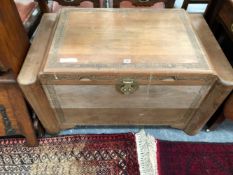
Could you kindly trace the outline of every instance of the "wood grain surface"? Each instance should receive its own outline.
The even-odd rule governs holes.
[[[24,60],[30,45],[28,37],[21,20],[19,15],[14,1],[12,0],[1,0],[0,3],[0,57],[0,71],[5,71],[10,69],[17,75],[19,72]]]
[[[52,133],[56,133],[59,131],[59,127],[58,122],[55,116],[53,111],[50,106],[41,85],[37,78],[38,72],[43,60],[46,48],[49,40],[48,40],[53,30],[54,25],[56,17],[55,13],[51,15],[48,14],[44,15],[40,24],[34,40],[27,56],[26,60],[20,73],[17,80],[26,98],[30,104],[33,108],[42,124],[48,132]]]
[[[52,53],[51,47],[54,43],[54,36],[59,35],[53,32],[56,27],[56,14],[46,14],[43,19],[36,37],[19,77],[18,80],[28,100],[38,114],[38,116],[47,131],[52,132],[72,127],[76,125],[101,124],[115,125],[134,124],[155,125],[167,125],[185,130],[189,134],[195,134],[200,130],[229,93],[232,89],[232,69],[219,48],[202,17],[193,15],[191,19],[194,30],[193,30],[188,18],[186,19],[196,43],[199,49],[197,53],[201,53],[203,60],[207,67],[198,67],[201,69],[180,67],[176,69],[172,68],[154,68],[153,74],[149,70],[144,68],[144,72],[135,70],[133,75],[133,69],[127,68],[125,73],[121,68],[112,67],[115,71],[104,72],[102,68],[97,69],[94,65],[96,70],[81,67],[71,66],[65,63],[63,67],[59,67],[57,63],[61,59],[56,57],[49,59],[54,61],[47,61],[47,55]],[[104,107],[100,108],[101,101],[108,98],[101,98],[101,94],[98,90],[90,93],[95,93],[96,97],[100,102],[97,107],[87,108],[77,108],[76,104],[82,104],[79,100],[80,96],[80,86],[84,87],[82,95],[86,94],[87,99],[83,96],[83,102],[91,99],[90,95],[85,87],[104,86],[110,86],[115,85],[119,77],[123,77],[129,75],[139,77],[140,86],[147,84],[148,80],[154,75],[153,86],[164,86],[171,91],[163,91],[163,88],[157,88],[166,98],[159,97],[161,103],[158,103],[158,108],[152,108],[146,111],[139,106],[133,110],[129,110],[129,108],[112,108],[111,103],[108,109]],[[70,40],[65,43],[76,49],[72,50],[65,45],[61,48],[59,53],[68,53],[77,52],[78,45],[75,45],[72,41],[72,35],[69,35]],[[49,100],[52,95],[60,99],[60,102],[64,108],[51,108]],[[183,63],[188,65],[200,61],[192,57],[185,62],[184,55],[181,51],[182,58],[175,60],[179,63]],[[40,83],[44,84],[44,90],[48,90],[46,86],[54,86],[56,90],[54,94],[48,94],[46,95]],[[198,103],[192,98],[199,92],[198,88],[203,89],[200,87],[207,87],[204,92],[199,94],[198,99]],[[85,47],[85,38],[89,38],[92,36],[80,36],[83,40],[73,42],[81,42]],[[129,53],[125,51],[125,54],[136,54],[140,55],[137,49]],[[77,29],[69,29],[74,35],[78,35]],[[177,98],[173,105],[169,100],[173,96]],[[186,100],[189,105],[193,99],[193,104],[190,107],[183,105]],[[161,107],[164,101],[168,104],[166,109]],[[80,53],[84,54],[88,49],[87,44],[85,49]],[[158,62],[166,62],[166,57],[164,60],[158,58]],[[133,12],[136,14],[145,12],[140,10]],[[117,24],[116,21],[112,20],[112,25]],[[163,21],[157,21],[161,27]],[[103,57],[106,62],[113,62],[108,60]],[[42,42],[46,44],[41,45],[37,44]],[[146,113],[149,118],[144,118]],[[176,11],[168,11],[168,14]],[[81,9],[81,13],[86,11]],[[93,50],[93,45],[89,47]],[[196,52],[191,52],[194,56]],[[81,64],[86,64],[84,60]],[[222,59],[218,60],[219,55]],[[110,14],[111,10],[106,12]],[[54,115],[59,113],[63,115]],[[113,14],[112,18],[116,18]],[[90,26],[88,30],[92,30]],[[94,52],[90,52],[93,56]],[[175,108],[171,108],[172,104]],[[56,92],[59,92],[57,97]],[[179,11],[178,13],[185,13]],[[48,32],[41,32],[46,30]],[[54,68],[47,68],[50,66]],[[126,11],[128,13],[133,13]]]
[[[192,135],[196,134],[203,128],[206,123],[226,98],[232,91],[233,87],[233,71],[231,66],[227,60],[210,30],[207,24],[201,15],[192,15],[191,18],[193,22],[193,26],[197,32],[201,41],[207,52],[210,59],[212,65],[219,78],[219,79],[212,88],[208,95],[205,98],[199,108],[187,124],[186,128],[184,129],[188,134]]]
[[[221,82],[227,86],[233,86],[233,71],[232,67],[221,49],[221,48],[218,43],[213,34],[209,28],[202,15],[194,14],[189,16],[192,22],[192,24],[195,30],[198,35],[201,42],[206,51],[208,58],[213,70],[214,70],[214,74],[216,74]]]
[[[136,72],[143,73],[164,71],[197,72],[211,72],[210,68],[207,61],[206,55],[195,34],[185,11],[180,9],[178,10],[162,10],[140,9],[79,9],[69,8],[61,11],[55,33],[53,37],[51,45],[45,60],[44,68],[41,70],[41,74],[67,72],[70,74],[83,73],[98,73],[102,72],[107,73],[121,73]]]
[[[117,91],[114,85],[57,85],[55,86],[51,85],[44,88],[53,88],[56,94],[57,100],[59,103],[61,108],[124,108],[185,108],[189,108],[195,99],[198,95],[205,96],[206,91],[201,92],[205,94],[200,94],[202,88],[207,88],[200,85],[194,86],[182,86],[178,85],[174,86],[164,85],[145,85],[139,86],[139,89],[132,94],[127,96],[122,94]],[[51,106],[55,108],[57,107],[52,103]],[[196,108],[199,106],[198,99]],[[50,95],[48,92],[47,94],[48,98]],[[176,103],[177,100],[180,103]]]
[[[181,129],[183,129],[186,123],[185,122],[184,116],[188,109],[151,109],[137,108],[133,110],[128,109],[104,108],[93,108],[91,109],[63,109],[64,116],[70,116],[63,119],[61,124],[61,128],[64,129],[71,128],[77,126],[96,126],[100,125],[117,126],[131,126],[140,125],[153,126],[157,125],[172,126],[176,125]]]
[[[22,135],[26,137],[27,142],[26,144],[30,146],[35,146],[38,144],[35,133],[32,123],[32,121],[28,112],[27,106],[24,99],[23,95],[15,79],[15,75],[11,72],[7,72],[9,73],[2,74],[0,77],[0,102],[1,108],[4,108],[5,112],[1,112],[0,119],[0,135],[3,136],[11,136]]]

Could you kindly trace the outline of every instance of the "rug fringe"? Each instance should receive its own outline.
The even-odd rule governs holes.
[[[158,170],[157,159],[157,155],[156,157],[157,152],[156,141],[154,137],[146,134],[144,130],[142,130],[134,136],[136,136],[136,141],[138,158],[140,173],[142,175],[158,175]]]

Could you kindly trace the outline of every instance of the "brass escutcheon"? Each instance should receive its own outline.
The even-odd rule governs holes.
[[[138,83],[133,79],[131,78],[124,78],[123,80],[122,78],[116,86],[116,89],[121,93],[125,95],[129,95],[134,93],[139,87]]]

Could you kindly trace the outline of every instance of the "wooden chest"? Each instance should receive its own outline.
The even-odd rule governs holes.
[[[121,9],[84,9],[66,8],[57,16],[48,16],[43,19],[41,25],[18,80],[27,98],[37,112],[39,118],[49,132],[55,132],[61,129],[65,129],[80,125],[167,125],[185,130],[189,134],[195,134],[200,130],[232,89],[233,76],[231,67],[224,56],[217,63],[213,63],[215,58],[211,59],[209,54],[196,34],[185,11],[181,10]],[[220,52],[218,45],[215,45],[216,49]],[[37,63],[33,58],[38,58]],[[40,42],[45,43],[43,47]],[[209,29],[205,25],[205,30]]]

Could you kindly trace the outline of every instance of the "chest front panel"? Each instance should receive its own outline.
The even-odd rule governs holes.
[[[213,82],[203,83],[193,81],[192,84],[182,83],[181,84],[177,83],[167,84],[164,82],[148,84],[139,84],[137,89],[131,94],[125,95],[117,89],[117,85],[111,84],[66,84],[44,85],[43,86],[51,106],[55,112],[58,119],[64,128],[71,127],[74,125],[82,125],[109,124],[113,125],[122,124],[145,124],[149,125],[154,124],[168,124],[172,122],[179,123],[185,123],[189,118],[193,112],[195,112],[210,89]]]

